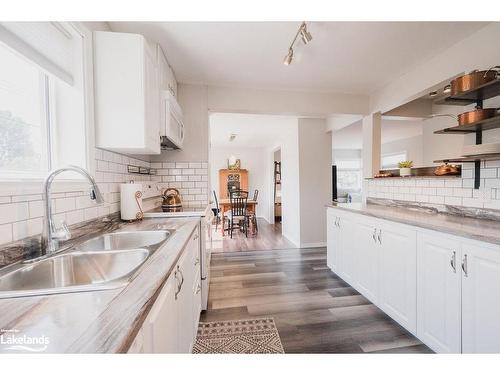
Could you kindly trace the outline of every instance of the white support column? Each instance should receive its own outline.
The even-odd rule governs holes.
[[[363,117],[362,124],[363,143],[362,148],[363,175],[362,192],[362,198],[363,202],[366,202],[368,187],[368,181],[364,178],[371,178],[380,171],[381,155],[381,113],[377,112],[367,116]]]
[[[363,118],[362,122],[363,140],[362,152],[363,168],[363,178],[370,178],[380,171],[381,147],[381,113],[377,112]]]

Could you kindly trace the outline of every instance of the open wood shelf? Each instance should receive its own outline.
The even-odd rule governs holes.
[[[390,177],[378,177],[364,178],[367,179],[379,179],[396,178],[400,179],[413,178],[452,178],[461,177],[461,175],[454,175],[436,176],[434,173],[437,167],[412,167],[411,170],[412,176],[399,176],[399,169],[390,169],[380,170],[380,172],[389,172],[394,175]]]
[[[437,160],[433,161],[436,163],[461,163],[474,162],[484,160],[499,160],[500,158],[500,153],[496,153],[494,154],[486,154],[460,157],[447,159]]]
[[[487,130],[495,129],[500,128],[500,116],[496,116],[491,118],[465,125],[461,125],[440,130],[433,132],[436,134],[450,134],[454,133],[459,134],[475,133]]]
[[[492,81],[473,89],[451,96],[438,100],[434,102],[435,104],[450,105],[460,105],[464,106],[491,98],[500,95],[500,79],[495,79],[497,80]]]

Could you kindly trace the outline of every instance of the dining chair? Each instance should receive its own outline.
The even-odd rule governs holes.
[[[248,221],[247,208],[248,192],[241,190],[230,192],[230,204],[231,210],[228,212],[230,237],[232,238],[233,231],[235,224],[235,220],[239,221],[238,222],[238,228],[243,229],[245,232],[246,237],[248,237]],[[243,228],[241,225],[243,221]]]
[[[215,208],[212,208],[212,210],[216,219],[216,226],[215,230],[217,231],[219,221],[221,220],[220,213],[221,212],[218,201],[217,196],[215,190],[213,190],[213,194],[215,202]],[[224,223],[221,224],[224,225]]]
[[[249,211],[248,213],[248,217],[247,219],[249,224],[251,222],[254,229],[251,233],[256,235],[258,233],[258,229],[257,218],[255,210],[256,210],[256,206],[254,203],[253,208],[254,206],[254,211]],[[260,190],[256,189],[254,190],[253,199],[251,199],[255,202],[257,202],[259,191]]]

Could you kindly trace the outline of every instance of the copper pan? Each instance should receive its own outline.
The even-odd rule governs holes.
[[[477,109],[463,113],[458,115],[458,121],[459,125],[466,125],[480,121],[497,116],[499,112],[500,108],[488,108],[484,109],[478,108]]]
[[[500,66],[496,66],[487,70],[479,71],[473,71],[468,74],[462,76],[455,79],[451,82],[451,96],[457,95],[466,91],[471,90],[498,78],[499,74]]]

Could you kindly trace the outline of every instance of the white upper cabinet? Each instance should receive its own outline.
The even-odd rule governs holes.
[[[156,51],[142,35],[125,33],[105,32],[94,32],[94,71],[96,138],[96,146],[104,149],[131,154],[160,154],[160,92]]]
[[[459,241],[443,235],[427,233],[419,233],[417,243],[418,247],[417,258],[417,317],[417,333],[419,338],[433,350],[440,353],[461,353],[461,271],[460,267],[461,251],[461,245]]]
[[[462,269],[462,349],[464,353],[500,353],[500,251],[498,246],[477,246],[464,243],[462,247],[462,256],[460,265]]]
[[[177,97],[177,82],[173,71],[167,60],[164,52],[159,44],[158,44],[156,49],[159,71],[160,89],[168,91],[175,97]]]

